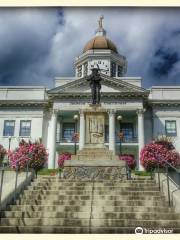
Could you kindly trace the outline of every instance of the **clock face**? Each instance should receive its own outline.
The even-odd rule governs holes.
[[[96,61],[91,61],[90,65],[90,69],[95,68],[99,68],[101,73],[104,74],[109,74],[109,62],[106,60],[94,60]]]

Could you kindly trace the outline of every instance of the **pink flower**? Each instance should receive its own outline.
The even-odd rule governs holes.
[[[155,141],[145,145],[143,149],[141,150],[140,159],[141,163],[147,170],[150,169],[154,168],[159,164],[160,168],[161,167],[163,166],[165,161],[167,161],[174,166],[176,166],[180,165],[180,157],[179,153],[175,150],[171,142],[165,140],[165,139],[161,140],[156,141],[158,142]]]
[[[64,165],[64,161],[69,160],[71,160],[71,154],[67,152],[65,153],[63,153],[59,155],[58,160],[58,165],[61,169]]]
[[[18,164],[19,169],[23,169],[27,166],[27,162],[29,167],[30,168],[38,169],[42,168],[47,161],[48,159],[48,155],[46,150],[44,146],[41,144],[37,142],[33,143],[29,142],[25,142],[23,139],[20,143],[18,148],[13,151],[9,151],[8,154],[10,161],[10,165],[14,170]]]
[[[124,155],[119,155],[119,159],[127,162],[127,163],[129,167],[129,168],[134,169],[136,166],[136,162],[134,156],[135,155],[129,154],[122,154]]]
[[[6,149],[1,145],[0,146],[0,163],[2,161],[4,157],[7,153]]]

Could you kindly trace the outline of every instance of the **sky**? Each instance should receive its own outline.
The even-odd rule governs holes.
[[[97,28],[97,22],[100,16],[104,16],[103,26],[107,32],[107,37],[113,41],[116,45],[120,54],[126,56],[128,63],[128,70],[126,76],[134,77],[139,76],[143,78],[143,86],[148,88],[157,85],[180,85],[180,8],[116,8],[96,8],[62,8],[0,8],[0,85],[5,86],[27,85],[53,87],[55,77],[61,77],[74,76],[74,61],[77,56],[81,55],[85,44],[94,36]]]

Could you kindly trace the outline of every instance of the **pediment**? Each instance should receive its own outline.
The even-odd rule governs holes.
[[[101,74],[102,81],[101,82],[101,92],[104,93],[146,93],[149,92],[145,89],[126,82],[120,79],[113,78],[105,75],[103,74]],[[89,83],[86,78],[80,78],[65,84],[52,89],[48,91],[48,94],[52,95],[55,94],[55,95],[63,93],[65,94],[66,93],[90,93],[91,91],[89,84]]]

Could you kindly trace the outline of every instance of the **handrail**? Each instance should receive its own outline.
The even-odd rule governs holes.
[[[1,167],[0,168],[1,173],[0,184],[0,220],[1,222],[2,212],[2,195],[3,189],[4,175],[5,171],[10,167],[8,166],[3,166]],[[36,176],[35,172],[33,168],[29,168],[29,164],[27,160],[26,162],[25,173],[26,174],[25,179],[22,186],[22,192],[27,185],[29,180],[28,176],[29,174],[30,171],[32,174],[30,180],[31,182]],[[17,198],[18,182],[18,178],[20,167],[19,168],[19,163],[17,162],[15,170],[15,175],[14,188],[13,192],[12,203],[15,203]],[[21,159],[20,157],[19,162]]]
[[[132,179],[131,176],[131,169],[128,165],[127,160],[126,163],[126,170],[127,180],[131,180]]]
[[[157,160],[163,160],[162,162],[163,162],[162,168],[165,169],[165,172],[162,172],[166,174],[167,190],[168,200],[169,206],[171,206],[171,202],[170,189],[170,185],[169,181],[173,182],[176,185],[177,189],[175,190],[180,190],[180,171],[166,160],[162,159],[160,156],[156,156]],[[156,171],[158,175],[158,179],[159,191],[161,190],[160,175],[160,166],[159,161],[158,161],[157,166],[154,170]],[[169,169],[173,169],[173,170],[177,175],[178,173],[178,176],[179,182],[174,181],[170,175],[169,173]]]
[[[180,171],[175,167],[167,161],[165,160],[164,162],[172,168],[177,172],[180,173]]]

